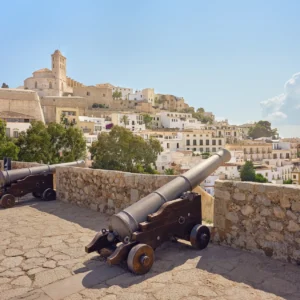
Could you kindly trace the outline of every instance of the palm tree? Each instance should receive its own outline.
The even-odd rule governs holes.
[[[129,123],[129,119],[128,116],[124,115],[123,115],[120,120],[122,124],[123,122],[125,126],[126,129],[126,125],[130,124]]]

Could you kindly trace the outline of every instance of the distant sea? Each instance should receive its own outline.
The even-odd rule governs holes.
[[[300,125],[282,125],[278,126],[274,125],[271,127],[274,127],[278,129],[279,135],[282,138],[286,138],[299,137],[300,139]]]

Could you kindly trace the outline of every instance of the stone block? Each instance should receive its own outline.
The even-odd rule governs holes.
[[[292,204],[292,210],[296,212],[300,212],[300,202],[296,201],[298,202],[293,201]]]
[[[277,231],[282,231],[283,229],[283,224],[280,222],[270,220],[269,223],[270,228]]]
[[[271,201],[263,195],[257,195],[256,198],[256,202],[265,206],[271,206]]]
[[[226,224],[224,216],[218,215],[215,214],[214,217],[214,227],[222,230],[226,229]]]
[[[137,202],[139,199],[139,191],[136,189],[131,189],[130,194],[130,202],[133,203]]]
[[[285,212],[279,207],[274,207],[273,210],[274,214],[277,218],[282,219],[285,217]]]
[[[266,216],[270,216],[271,214],[271,210],[267,208],[262,208],[261,212],[260,210],[260,215],[266,217]]]
[[[238,201],[244,201],[246,200],[246,196],[245,193],[240,192],[236,192],[235,194],[234,192],[233,199],[234,199]]]
[[[228,212],[226,215],[226,219],[231,221],[231,222],[235,224],[238,223],[239,219],[238,214],[235,212]]]
[[[291,206],[290,200],[288,196],[286,195],[282,195],[284,196],[280,199],[280,203],[281,207],[286,208],[290,208]]]
[[[254,187],[253,183],[247,182],[239,182],[237,185],[238,189],[242,191],[248,191],[252,192],[254,188]]]
[[[293,211],[287,210],[286,214],[289,218],[294,220],[295,222],[297,220],[297,216],[292,212]]]
[[[300,231],[300,225],[294,221],[292,220],[290,220],[287,228],[288,230],[288,231],[292,232],[296,232]]]
[[[246,205],[242,207],[241,212],[244,216],[248,216],[252,214],[254,212],[254,208],[253,207],[249,205]]]
[[[230,191],[222,190],[217,188],[216,190],[215,188],[215,198],[218,198],[222,200],[230,200],[231,196],[229,192]]]

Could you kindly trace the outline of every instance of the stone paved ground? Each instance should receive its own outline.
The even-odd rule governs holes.
[[[68,204],[57,202],[39,202],[32,200],[10,209],[0,209],[0,299],[46,300],[57,299],[73,300],[90,299],[115,300],[115,299],[142,300],[216,299],[221,300],[240,299],[300,299],[300,267],[273,260],[269,258],[232,249],[213,245],[202,251],[196,251],[183,244],[166,243],[156,251],[156,260],[151,272],[143,276],[135,276],[118,266],[108,267],[95,253],[87,255],[84,251],[84,246],[94,237],[95,233],[107,224],[108,218],[98,213]]]

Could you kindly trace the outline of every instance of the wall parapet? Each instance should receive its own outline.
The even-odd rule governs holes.
[[[215,186],[214,217],[214,226],[212,230],[212,236],[213,242],[264,254],[273,258],[300,264],[300,187],[293,185],[282,185],[266,184],[247,182],[223,181],[216,181]]]
[[[56,185],[57,199],[64,202],[68,202],[83,207],[111,215],[122,210],[174,179],[177,176],[163,175],[141,174],[107,170],[86,168],[66,167],[58,167],[56,171]],[[213,198],[198,186],[194,191],[202,195],[202,217],[207,220],[212,220],[213,214]]]

